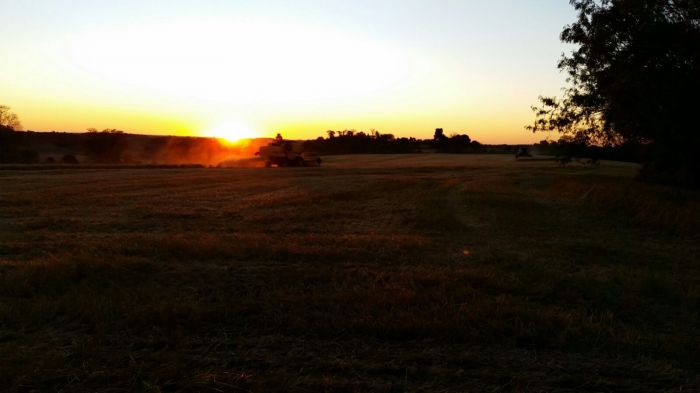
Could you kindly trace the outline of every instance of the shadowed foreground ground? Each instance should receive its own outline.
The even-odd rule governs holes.
[[[700,265],[699,194],[634,183],[634,166],[608,163],[594,168],[577,165],[562,169],[550,162],[517,162],[501,156],[385,156],[327,157],[321,169],[173,169],[0,171],[0,386],[9,391],[121,392],[126,391],[349,391],[695,391],[700,385]]]

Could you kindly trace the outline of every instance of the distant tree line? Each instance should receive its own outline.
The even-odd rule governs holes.
[[[82,162],[93,164],[148,164],[216,164],[232,156],[251,156],[260,144],[249,147],[223,146],[214,138],[159,136],[129,134],[117,129],[98,130],[92,127],[84,133],[18,131],[21,127],[18,117],[5,106],[0,106],[0,163],[47,164],[78,164]],[[327,131],[327,136],[305,141],[305,149],[322,155],[345,154],[392,154],[432,152],[454,154],[514,154],[524,149],[520,146],[508,145],[485,145],[473,140],[466,134],[453,133],[448,137],[442,128],[436,128],[432,139],[400,138],[373,129],[368,132],[355,130]],[[639,162],[647,160],[653,155],[648,144],[629,141],[615,145],[593,145],[584,140],[565,134],[559,141],[543,141],[531,147],[535,154],[556,156],[563,159],[578,158],[604,159]]]
[[[340,131],[330,130],[326,132],[327,137],[319,137],[305,142],[305,148],[320,154],[398,154],[427,152],[456,153],[505,152],[492,146],[487,148],[478,142],[473,140],[466,134],[454,134],[446,136],[442,128],[438,128],[435,132],[433,139],[418,139],[411,137],[404,137],[398,138],[391,134],[384,134],[372,128],[369,132],[352,130],[344,130]]]
[[[424,142],[413,138],[397,138],[392,134],[383,134],[373,129],[368,132],[352,130],[345,130],[339,131],[331,130],[327,131],[327,138],[320,137],[314,140],[305,141],[305,149],[321,154],[331,155],[334,154],[382,154],[405,153],[416,153],[421,151],[421,144]]]
[[[210,138],[136,135],[113,129],[99,131],[92,129],[85,133],[14,131],[5,128],[0,133],[0,163],[47,164],[76,164],[80,163],[112,165],[117,164],[189,164],[194,163],[215,164],[231,156],[249,156],[258,148],[224,147],[216,139]],[[466,134],[453,134],[449,137],[440,129],[436,129],[433,139],[397,138],[391,134],[384,134],[374,130],[367,132],[351,130],[329,131],[326,138],[305,141],[305,150],[323,155],[346,154],[394,154],[417,153],[474,154],[514,154],[523,146],[513,145],[485,145],[473,140]],[[557,141],[543,141],[529,147],[533,154],[563,157],[591,158],[639,162],[649,156],[648,146],[630,143],[613,146],[594,146],[565,136]]]

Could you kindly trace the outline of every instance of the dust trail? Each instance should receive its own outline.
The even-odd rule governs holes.
[[[231,159],[221,162],[218,166],[226,168],[261,168],[265,166],[264,161],[257,157],[250,157],[246,158],[237,158]]]
[[[256,166],[254,158],[260,147],[269,143],[270,139],[250,139],[238,141],[233,143],[221,139],[211,138],[169,137],[161,137],[143,141],[139,140],[130,149],[137,160],[142,162],[162,164],[199,164],[209,166],[242,166],[249,167]]]

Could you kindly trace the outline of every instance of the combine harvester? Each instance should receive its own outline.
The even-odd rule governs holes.
[[[274,165],[278,167],[313,167],[321,165],[321,157],[304,151],[303,143],[299,141],[290,141],[284,140],[279,133],[274,141],[266,146],[261,147],[255,155],[260,157],[265,163],[265,167],[270,167]]]

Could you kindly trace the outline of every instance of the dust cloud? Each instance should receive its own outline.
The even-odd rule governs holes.
[[[264,164],[254,155],[261,147],[266,145],[272,140],[268,139],[245,139],[233,143],[221,139],[211,138],[167,137],[165,138],[155,138],[150,140],[140,141],[130,149],[134,156],[132,161],[144,163],[181,165],[190,164],[198,164],[208,166],[237,167],[258,167]],[[128,152],[123,155],[128,158]]]

